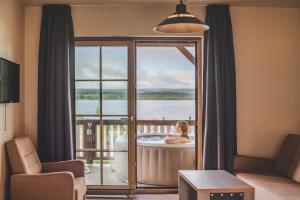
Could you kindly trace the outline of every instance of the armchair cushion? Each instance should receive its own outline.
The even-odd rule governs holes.
[[[268,158],[261,158],[246,156],[235,156],[234,161],[234,171],[259,171],[263,172],[272,171],[274,167],[274,159]]]
[[[288,178],[276,175],[277,174],[272,174],[272,175],[268,173],[266,174],[250,173],[238,173],[237,176],[239,179],[255,188],[255,200],[299,200],[300,192],[300,184],[295,183],[294,181]]]
[[[297,150],[297,152],[295,152],[295,156],[294,160],[292,164],[292,179],[297,182],[300,183],[300,145]]]
[[[78,177],[76,178],[75,179],[75,198],[76,200],[80,200],[84,199],[85,194],[87,190],[86,186],[86,182],[84,177]]]
[[[32,174],[17,174],[11,176],[11,192],[12,200],[55,200],[73,200],[75,196],[74,192],[75,182],[73,174],[70,172],[56,172],[54,173]]]
[[[84,164],[82,161],[78,160],[71,160],[69,161],[52,162],[46,163],[42,163],[42,171],[43,173],[54,172],[64,171],[68,171],[73,173],[75,177],[84,177]]]
[[[300,135],[289,134],[284,141],[281,147],[278,155],[276,161],[275,167],[275,171],[280,174],[288,177],[293,178],[294,174],[297,170],[297,167],[300,167],[299,164],[300,155],[299,157],[300,150],[299,152],[300,144]]]
[[[11,166],[13,174],[33,174],[40,173],[41,171],[41,164],[36,151],[33,144],[28,136],[24,136],[26,137],[21,137],[11,140],[6,143],[6,147]]]

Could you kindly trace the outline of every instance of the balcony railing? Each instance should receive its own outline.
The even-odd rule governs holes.
[[[128,126],[126,120],[102,120],[102,129],[103,133],[100,135],[100,120],[91,119],[81,119],[76,121],[76,136],[77,158],[80,159],[86,160],[88,164],[92,164],[94,160],[100,160],[101,158],[105,160],[112,160],[113,158],[114,145],[116,138],[122,135],[127,135]],[[136,129],[138,134],[152,134],[156,133],[163,134],[167,134],[175,127],[177,120],[136,120]],[[189,127],[189,132],[193,134],[194,130],[195,120],[187,120]],[[101,140],[102,142],[102,149],[101,146]]]

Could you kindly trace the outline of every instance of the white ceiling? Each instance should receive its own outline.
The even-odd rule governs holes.
[[[166,5],[175,4],[179,2],[179,0],[20,0],[27,5],[39,5],[57,3],[63,3],[73,5],[131,5],[129,4],[138,5],[146,5],[144,6],[153,5]],[[188,0],[187,4],[192,5],[206,5],[212,3],[220,3],[229,4],[233,6],[258,6],[281,7],[300,7],[300,0]]]

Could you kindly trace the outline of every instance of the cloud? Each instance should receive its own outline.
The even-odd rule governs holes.
[[[83,81],[79,82],[76,82],[76,89],[99,89],[100,87],[99,82],[94,81],[92,82]]]
[[[141,89],[148,88],[182,88],[195,88],[195,66],[175,47],[138,47],[137,52],[137,87]],[[196,50],[193,48],[188,48],[189,51]]]
[[[137,86],[139,89],[154,88],[171,88],[176,89],[176,88],[180,89],[189,88],[195,88],[195,75],[193,72],[189,71],[179,71],[181,70],[165,71],[161,70],[157,71],[146,70],[142,70],[138,72],[137,77]]]
[[[114,60],[112,59],[107,62],[103,62],[102,65],[102,75],[104,79],[127,79],[127,60],[125,60],[125,62],[120,61],[122,60]]]
[[[100,51],[98,47],[77,47],[75,53],[75,73],[76,79],[98,79],[99,77],[99,53]]]

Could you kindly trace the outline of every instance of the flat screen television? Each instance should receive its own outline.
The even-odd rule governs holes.
[[[0,103],[12,103],[19,102],[20,84],[20,66],[17,64],[2,58],[0,58]]]

